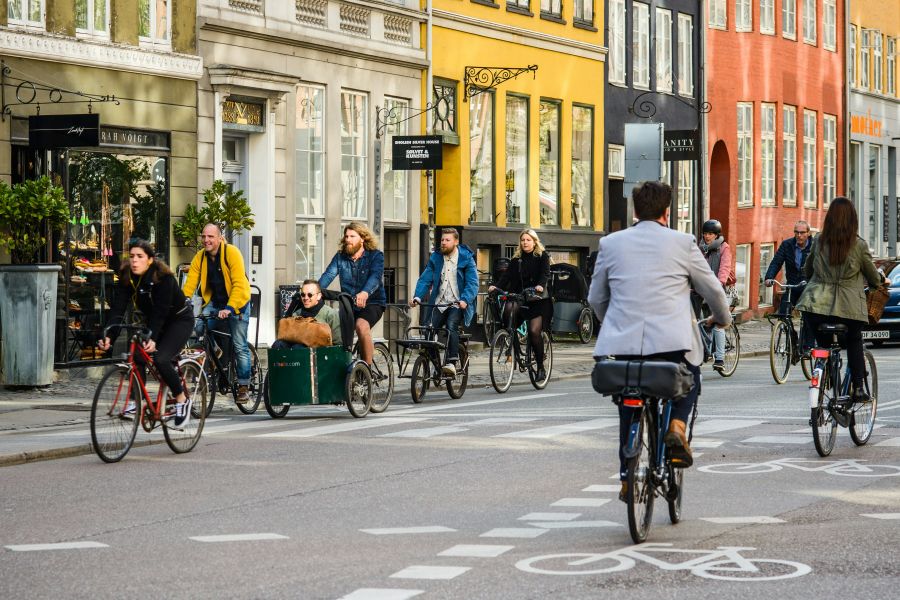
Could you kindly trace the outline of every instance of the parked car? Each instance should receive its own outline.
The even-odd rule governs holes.
[[[876,267],[881,268],[890,282],[889,293],[890,295],[881,319],[877,324],[866,326],[863,331],[863,339],[878,346],[888,341],[895,342],[900,341],[900,261],[893,259],[875,260]]]

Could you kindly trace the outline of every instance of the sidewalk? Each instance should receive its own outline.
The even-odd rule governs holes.
[[[106,370],[100,367],[57,372],[57,381],[45,388],[17,390],[0,387],[0,467],[34,461],[90,453],[88,427],[92,398],[97,381]],[[567,379],[589,376],[593,363],[592,356],[593,344],[580,344],[567,335],[555,342],[552,379]],[[751,321],[739,325],[742,357],[768,354],[770,327],[767,321]],[[489,387],[488,348],[471,352],[469,388]],[[241,415],[230,401],[221,402],[217,397],[214,414]],[[409,398],[408,379],[396,386],[395,397],[401,400]],[[524,385],[530,387],[526,375],[515,376],[513,385]],[[261,404],[258,413],[266,414]],[[75,437],[82,441],[73,443]]]

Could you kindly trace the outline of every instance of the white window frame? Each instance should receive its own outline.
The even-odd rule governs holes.
[[[873,31],[870,35],[870,40],[873,54],[872,63],[873,68],[872,85],[872,92],[881,93],[883,89],[883,37],[881,31]]]
[[[110,20],[111,0],[82,0],[85,4],[88,28],[78,28],[76,22],[76,35],[82,37],[109,38],[110,24]],[[99,30],[95,29],[95,23],[93,16],[95,9],[98,4],[105,5],[105,25],[103,30]]]
[[[776,151],[776,111],[777,105],[773,103],[760,103],[760,131],[761,153],[760,184],[761,206],[775,206],[776,202],[775,179]]]
[[[593,210],[592,201],[594,194],[594,149],[593,142],[595,122],[595,106],[579,104],[573,104],[571,120],[572,126],[571,134],[572,138],[570,163],[571,167],[571,175],[570,186],[572,202],[571,213],[571,227],[591,227],[593,223]],[[581,120],[576,118],[576,112],[585,110],[589,115],[589,129],[583,138],[575,127]],[[587,159],[577,157],[576,149],[580,149],[576,143],[579,139],[586,140],[586,147]],[[576,185],[581,174],[584,186]],[[582,197],[578,198],[577,190],[584,192]],[[584,218],[586,222],[579,223],[580,218]],[[576,203],[576,199],[581,199],[580,205]],[[579,169],[579,165],[584,168]]]
[[[609,11],[609,35],[610,39],[608,75],[609,82],[624,85],[626,81],[626,5],[625,0],[610,0]]]
[[[615,144],[608,144],[607,150],[608,158],[608,175],[609,179],[624,179],[625,175],[624,162],[625,150],[624,146]]]
[[[797,143],[796,139],[797,123],[797,107],[784,104],[782,111],[782,196],[782,205],[787,206],[796,206],[797,202]]]
[[[857,26],[851,23],[850,28],[848,44],[849,78],[851,88],[855,88],[858,86],[857,77]]]
[[[294,273],[295,281],[303,281],[308,278],[317,279],[322,273],[324,269],[324,229],[325,225],[324,220],[315,220],[297,219],[294,225]],[[307,232],[313,231],[312,237],[307,234],[307,242],[301,246],[301,235],[297,232],[301,228],[306,228]],[[306,264],[306,271],[302,273],[300,265]],[[302,263],[297,259],[301,255],[306,258]],[[318,251],[310,251],[314,247],[319,247]],[[311,254],[313,255],[310,261]]]
[[[859,67],[859,87],[865,90],[869,90],[870,62],[871,54],[869,44],[869,32],[866,28],[861,28],[860,64]]]
[[[680,13],[678,15],[678,94],[687,97],[694,97],[693,45],[693,15]]]
[[[830,51],[836,51],[837,37],[837,19],[836,0],[823,0],[823,48]]]
[[[759,306],[771,306],[773,303],[774,292],[773,287],[768,287],[764,285],[765,274],[775,254],[775,243],[762,243],[760,246],[760,265],[758,283],[758,290],[761,295],[759,298]],[[768,250],[769,262],[763,263],[763,255],[765,250]]]
[[[672,43],[672,13],[669,9],[656,8],[655,48],[656,70],[656,89],[660,92],[671,93],[673,84]]]
[[[773,35],[775,34],[775,0],[759,0],[759,21],[760,33],[764,34]]]
[[[803,23],[803,42],[809,44],[816,45],[817,41],[817,27],[816,0],[803,0],[802,25]]]
[[[727,30],[727,0],[709,0],[709,28]]]
[[[530,0],[507,0],[507,6],[512,6],[526,10],[530,10]]]
[[[897,38],[888,37],[887,42],[886,67],[886,94],[891,97],[896,97],[897,88],[896,83],[896,66],[897,44]]]
[[[396,222],[407,222],[409,218],[410,194],[410,170],[392,170],[393,156],[391,151],[393,137],[397,135],[409,135],[409,129],[410,99],[385,96],[384,101],[386,113],[391,118],[386,127],[382,155],[382,213],[385,221]],[[393,195],[389,197],[386,183],[391,177],[393,181]]]
[[[562,0],[541,0],[541,14],[561,18],[562,14]]]
[[[691,161],[676,161],[677,183],[675,205],[676,210],[675,219],[675,230],[685,233],[694,233],[693,228],[693,202],[695,185],[694,168],[695,162]]]
[[[796,40],[797,38],[797,23],[796,19],[797,11],[797,0],[782,0],[782,36],[787,39]]]
[[[299,183],[296,178],[298,169],[295,162],[295,194],[297,198],[305,196],[311,198],[308,210],[302,211],[295,205],[294,210],[298,220],[307,220],[311,218],[319,218],[324,219],[327,194],[327,155],[326,151],[327,145],[327,95],[325,86],[309,84],[299,84],[297,88],[297,97],[299,105],[300,88],[304,88],[315,91],[317,95],[317,101],[322,103],[320,107],[313,107],[320,112],[322,136],[320,151],[310,147],[305,148],[295,147],[295,160],[299,159],[299,153],[305,153],[308,161],[312,155],[318,155],[322,170],[319,181],[313,181],[312,176],[307,183],[307,189],[301,193]],[[296,106],[296,120],[302,120],[304,107]],[[319,189],[322,197],[313,198],[309,191]],[[304,120],[308,125],[312,120],[308,118]]]
[[[735,265],[736,283],[735,287],[738,295],[738,308],[749,308],[750,269],[751,257],[751,244],[739,244],[735,246]]]
[[[735,32],[749,32],[753,31],[752,7],[751,0],[735,0]]]
[[[173,0],[166,0],[166,32],[162,38],[156,30],[157,16],[157,4],[156,0],[147,0],[149,25],[149,35],[145,36],[139,36],[139,42],[142,47],[146,47],[163,50],[171,50],[172,18],[172,10]],[[141,10],[140,3],[137,9]],[[139,13],[139,19],[141,18]]]
[[[803,207],[814,209],[818,207],[817,162],[817,134],[816,130],[817,124],[817,112],[804,109],[803,114]]]
[[[737,107],[737,125],[736,129],[738,142],[737,146],[738,182],[738,207],[750,207],[754,206],[753,185],[754,159],[753,146],[753,102],[738,102]]]
[[[649,65],[650,37],[650,20],[649,3],[633,2],[633,23],[632,58],[633,62],[632,77],[632,86],[640,89],[649,89],[650,71]]]
[[[881,220],[881,208],[882,180],[882,146],[875,144],[867,144],[868,154],[864,160],[865,170],[867,174],[868,187],[864,191],[863,196],[865,200],[865,217],[861,217],[865,224],[866,232],[866,239],[872,253],[877,253],[879,244],[882,239],[880,228]]]
[[[8,26],[12,28],[16,28],[32,30],[40,30],[42,31],[46,29],[46,0],[8,0],[7,4]],[[30,20],[29,2],[38,2],[40,7],[40,21]],[[19,7],[21,18],[14,18],[10,16],[10,7],[14,4]]]
[[[593,0],[574,0],[573,11],[573,19],[576,23],[589,25],[593,26]]]
[[[343,220],[360,220],[365,221],[368,217],[368,208],[369,202],[368,167],[369,113],[368,115],[369,98],[367,93],[342,88],[340,96],[341,139],[341,215]],[[345,97],[362,98],[361,114],[359,120],[361,126],[345,135],[343,119]],[[344,152],[344,137],[351,139],[351,147],[356,145],[355,140],[361,140],[360,146],[362,150],[360,154]],[[355,187],[358,194],[356,201],[356,207],[351,206],[352,198],[347,196],[354,191],[350,188],[352,181],[350,175],[354,172],[358,173]],[[347,158],[361,165],[360,169],[347,171],[344,168],[344,160]]]
[[[823,116],[823,207],[827,207],[832,199],[836,197],[837,169],[837,116],[825,114]]]

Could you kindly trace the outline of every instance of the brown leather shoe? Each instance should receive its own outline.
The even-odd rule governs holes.
[[[245,385],[240,385],[238,388],[238,393],[236,399],[236,403],[241,404],[245,404],[250,401],[249,394],[249,386]]]
[[[692,453],[686,435],[686,423],[678,419],[672,419],[667,433],[664,439],[665,445],[667,446],[672,464],[675,468],[686,468],[691,466],[693,462]]]
[[[621,502],[628,503],[627,495],[628,497],[628,484],[626,481],[622,481],[620,490],[618,498]]]

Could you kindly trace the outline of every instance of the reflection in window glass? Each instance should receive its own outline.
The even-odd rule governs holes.
[[[869,174],[869,185],[866,210],[867,214],[867,239],[871,249],[876,250],[878,241],[879,196],[880,184],[880,146],[870,145],[868,166]]]
[[[302,281],[309,278],[316,279],[321,275],[324,268],[323,261],[324,250],[323,245],[323,235],[324,227],[322,223],[296,223],[295,260],[295,281]]]
[[[677,166],[678,178],[677,199],[676,230],[686,233],[693,233],[693,213],[694,181],[694,162],[690,161],[678,161]]]
[[[383,161],[383,184],[382,203],[385,220],[407,221],[407,200],[409,176],[409,171],[401,170],[396,171],[392,170],[392,140],[395,135],[406,135],[408,131],[409,102],[403,99],[391,98],[385,98],[385,106],[388,123],[385,131],[386,135],[383,147],[382,157]]]
[[[539,193],[540,221],[541,225],[558,225],[559,187],[559,132],[560,106],[558,102],[540,101],[539,157]]]
[[[43,26],[43,4],[44,0],[8,0],[7,12],[8,20],[26,24]]]
[[[773,288],[764,286],[764,280],[765,274],[774,256],[774,244],[762,244],[760,247],[760,266],[758,279],[759,305],[772,305],[773,301]]]
[[[506,100],[506,168],[505,187],[507,224],[519,224],[527,222],[528,170],[528,99],[519,96],[507,95]]]
[[[298,216],[323,216],[324,192],[324,105],[325,92],[323,88],[312,86],[298,86],[297,93],[295,136],[295,192],[296,202],[295,211]]]
[[[169,40],[169,30],[170,26],[169,13],[169,0],[138,0],[139,4],[139,35],[144,38],[165,41]]]
[[[750,272],[750,244],[741,244],[736,247],[735,273],[736,277],[736,283],[735,288],[739,298],[738,305],[739,308],[749,308]]]
[[[107,19],[109,3],[110,0],[75,0],[75,23],[77,31],[95,34],[104,34],[108,33],[108,23]]]
[[[342,198],[342,216],[346,219],[367,219],[367,180],[366,159],[367,137],[367,95],[353,92],[341,92],[341,176]]]
[[[469,108],[470,178],[470,211],[469,222],[494,223],[493,180],[493,103],[493,93],[483,92],[469,99]]]
[[[593,169],[592,152],[593,126],[593,108],[581,106],[574,106],[572,118],[572,179],[571,183],[572,195],[572,226],[587,227],[591,225]]]

